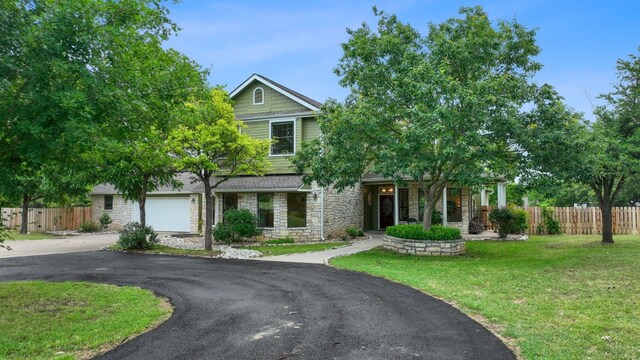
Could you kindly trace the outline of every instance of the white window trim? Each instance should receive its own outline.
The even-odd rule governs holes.
[[[258,87],[254,89],[253,94],[253,105],[260,105],[264,104],[265,93],[263,88],[262,87]],[[255,94],[258,90],[262,91],[262,101],[260,102],[256,102],[255,99],[256,99]]]
[[[269,121],[269,140],[272,140],[272,124],[275,123],[289,122],[293,122],[293,152],[285,154],[272,154],[272,147],[270,144],[269,151],[269,156],[274,157],[283,157],[290,156],[294,155],[297,149],[296,132],[296,118],[284,118],[280,119],[273,119]]]

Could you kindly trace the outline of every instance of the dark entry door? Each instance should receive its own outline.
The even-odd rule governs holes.
[[[394,225],[394,195],[379,195],[379,224],[380,229],[384,229],[388,226]]]

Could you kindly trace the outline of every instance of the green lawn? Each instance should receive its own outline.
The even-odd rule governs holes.
[[[215,250],[211,251],[202,250],[184,249],[175,248],[164,245],[154,244],[151,249],[145,250],[130,250],[133,252],[160,254],[178,255],[199,256],[211,257],[215,256],[220,255],[220,252]],[[123,248],[119,245],[111,245],[108,249],[119,251]]]
[[[351,243],[342,241],[340,242],[317,243],[313,244],[296,244],[274,245],[250,246],[242,247],[242,249],[246,249],[259,251],[265,256],[272,256],[289,254],[310,252],[326,250],[348,245]]]
[[[8,235],[12,238],[8,240],[37,240],[48,239],[61,238],[64,236],[55,236],[57,235],[48,234],[40,232],[30,232],[30,234],[20,234],[19,231],[14,230],[10,230]]]
[[[614,236],[615,245],[600,245],[598,236],[535,236],[524,242],[467,242],[467,255],[458,257],[420,257],[396,254],[379,249],[331,260],[331,264],[337,267],[365,272],[403,283],[454,303],[464,312],[482,317],[501,335],[515,339],[525,359],[640,359],[640,236]]]
[[[168,318],[172,312],[170,304],[166,300],[156,297],[152,292],[138,288],[79,282],[51,283],[40,281],[30,282],[8,282],[0,283],[0,359],[64,359],[87,358],[114,347],[123,341],[157,325]]]

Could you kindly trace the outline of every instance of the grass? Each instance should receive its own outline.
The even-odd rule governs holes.
[[[330,261],[335,267],[365,272],[405,284],[455,304],[464,312],[482,318],[499,334],[515,340],[525,359],[640,359],[640,238],[636,236],[616,236],[614,245],[600,245],[598,236],[535,236],[525,242],[495,242],[487,241],[467,242],[467,255],[458,257],[417,257],[388,252],[380,249],[334,259]]]
[[[272,246],[250,246],[240,247],[243,249],[255,250],[261,252],[265,256],[272,256],[289,254],[310,252],[327,250],[347,245],[351,243],[342,241],[343,242],[314,243],[316,244],[292,244]]]
[[[123,341],[154,327],[169,317],[172,311],[170,305],[167,301],[157,297],[150,291],[139,288],[77,282],[52,283],[40,281],[30,282],[8,282],[0,283],[0,359],[63,359],[88,358],[118,345]]]
[[[182,255],[180,256],[200,256],[211,257],[216,256],[220,254],[220,252],[215,250],[211,251],[202,250],[186,249],[180,249],[158,244],[154,244],[151,249],[143,250],[129,250],[135,252],[157,254]],[[109,247],[110,250],[123,251],[122,247],[119,245],[113,245]]]
[[[14,230],[10,230],[8,235],[12,238],[6,240],[37,240],[48,239],[61,238],[64,236],[56,236],[56,235],[39,232],[31,232],[28,234],[20,234],[19,231]]]

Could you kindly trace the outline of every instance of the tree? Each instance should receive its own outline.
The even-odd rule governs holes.
[[[205,187],[205,250],[212,250],[213,202],[212,190],[225,181],[238,175],[263,175],[269,163],[266,159],[270,142],[266,140],[257,140],[239,131],[245,125],[240,121],[235,119],[232,103],[227,93],[220,88],[214,88],[207,97],[190,103],[186,110],[178,115],[182,118],[182,123],[172,131],[168,139],[167,144],[170,153],[174,159],[175,168],[179,171],[191,172]]]
[[[129,118],[116,116],[137,102],[127,101],[130,88],[123,83],[124,75],[139,76],[126,70],[141,60],[149,46],[167,38],[177,27],[167,19],[167,10],[154,0],[102,1],[97,0],[79,1],[52,0],[48,1],[3,1],[0,7],[0,134],[0,168],[6,169],[7,175],[0,177],[1,188],[20,190],[23,209],[27,209],[30,201],[40,195],[40,184],[54,175],[58,178],[74,177],[69,181],[72,186],[56,186],[59,194],[93,183],[91,167],[87,166],[87,156],[99,142],[105,130],[115,123],[128,123]],[[26,231],[24,221],[22,231]]]
[[[540,52],[534,40],[535,33],[514,21],[500,21],[494,26],[480,7],[460,9],[461,18],[452,18],[440,24],[429,24],[427,36],[423,36],[409,25],[374,8],[374,14],[379,17],[377,30],[372,30],[365,24],[357,30],[346,30],[351,37],[342,46],[344,53],[335,71],[341,77],[340,84],[352,91],[343,104],[332,99],[325,104],[319,122],[324,138],[304,145],[293,161],[297,171],[311,170],[311,174],[305,176],[305,182],[316,181],[322,186],[334,186],[340,190],[358,183],[365,172],[371,171],[401,183],[407,178],[417,182],[426,196],[423,227],[427,230],[431,225],[431,214],[447,183],[454,182],[465,185],[481,184],[490,168],[495,174],[513,176],[517,155],[512,146],[514,123],[522,107],[532,96],[531,76],[542,66],[531,59]]]
[[[521,143],[526,151],[526,177],[531,179],[542,178],[550,178],[560,182],[576,182],[589,186],[594,192],[602,214],[602,243],[613,243],[612,218],[612,208],[627,179],[638,176],[640,169],[640,112],[638,106],[640,99],[640,60],[632,55],[630,61],[618,60],[618,83],[615,87],[615,91],[602,96],[609,104],[597,108],[595,113],[597,117],[594,123],[587,122],[578,114],[567,108],[560,96],[549,88],[543,88],[536,101],[535,109],[525,123],[525,129]]]
[[[159,42],[146,43],[141,56],[130,56],[140,59],[133,63],[126,60],[114,81],[118,84],[120,89],[127,88],[127,92],[121,92],[122,102],[131,104],[119,110],[108,128],[96,157],[102,165],[101,180],[113,184],[116,189],[127,200],[134,200],[138,202],[141,226],[146,227],[146,203],[147,193],[169,185],[178,188],[182,185],[174,179],[175,171],[171,158],[166,151],[165,143],[171,130],[177,125],[177,118],[171,114],[179,112],[190,97],[207,91],[205,78],[208,73],[185,56],[173,50],[164,50]],[[117,121],[124,118],[127,122]]]

